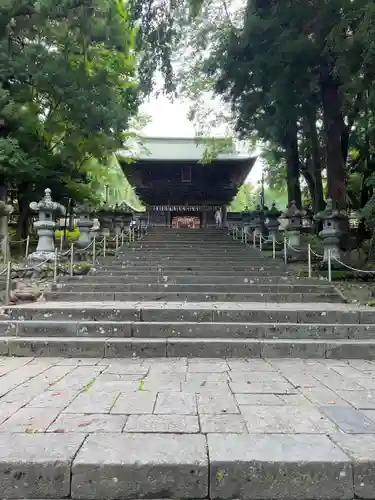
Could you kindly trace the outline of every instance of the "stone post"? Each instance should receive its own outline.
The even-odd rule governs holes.
[[[36,229],[38,237],[38,243],[36,251],[30,255],[30,260],[35,261],[41,261],[49,259],[54,259],[55,256],[54,233],[56,226],[55,218],[58,213],[65,214],[65,207],[60,204],[53,201],[51,197],[51,191],[48,187],[45,191],[45,196],[38,202],[31,202],[30,205],[31,210],[38,212],[38,219],[34,224],[34,228]]]
[[[100,224],[100,232],[102,236],[108,238],[110,235],[112,227],[112,212],[107,204],[104,204],[100,210],[98,212],[98,216]]]
[[[225,204],[222,208],[222,224],[225,229],[228,225],[227,216],[227,207]]]
[[[120,236],[124,226],[124,222],[123,211],[120,206],[116,204],[113,214],[112,221],[114,229],[115,235]]]
[[[77,247],[81,248],[85,248],[90,244],[91,240],[91,230],[93,229],[94,223],[92,219],[92,215],[94,211],[92,206],[89,204],[84,204],[82,205],[77,205],[74,209],[74,213],[78,215],[79,217],[77,224],[80,231],[79,238],[76,243]]]
[[[8,261],[10,256],[8,230],[9,216],[14,212],[14,207],[8,204],[4,201],[0,199],[0,244],[2,253],[4,257],[4,261]]]
[[[276,241],[277,240],[279,232],[279,228],[280,224],[279,217],[281,216],[282,212],[276,208],[276,205],[274,201],[271,208],[272,209],[267,210],[266,214],[267,222],[268,233],[269,233],[268,239],[271,243],[272,242],[274,237]]]
[[[207,227],[207,212],[208,211],[204,210],[202,212],[201,224],[201,228],[203,228],[203,229]]]
[[[264,233],[265,225],[264,226],[265,218],[265,214],[263,210],[260,205],[257,205],[257,206],[253,214],[254,216],[254,230],[257,237]]]
[[[341,228],[344,227],[344,222],[347,221],[347,216],[342,212],[333,208],[332,199],[327,199],[326,207],[323,211],[316,213],[315,219],[323,221],[323,228],[318,235],[323,239],[324,255],[323,262],[328,262],[328,253],[330,250],[331,256],[339,260],[342,260],[340,245],[340,239],[343,233]],[[333,260],[333,265],[336,263]]]
[[[252,236],[248,233],[251,233],[251,227],[250,225],[253,218],[252,214],[246,207],[245,210],[242,214],[242,225],[244,233],[245,241],[251,241]]]
[[[295,201],[291,201],[286,211],[283,215],[283,218],[287,219],[287,225],[286,229],[288,241],[288,255],[295,257],[299,257],[290,247],[300,251],[301,241],[302,219],[303,215],[303,211],[297,208]]]

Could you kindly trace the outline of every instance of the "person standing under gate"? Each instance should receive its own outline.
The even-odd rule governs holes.
[[[222,226],[222,214],[221,209],[217,209],[215,212],[215,220],[217,228]]]

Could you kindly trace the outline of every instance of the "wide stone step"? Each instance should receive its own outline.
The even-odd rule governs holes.
[[[243,273],[242,274],[243,277],[257,277],[260,275],[264,277],[267,276],[271,277],[274,276],[283,276],[282,269],[277,269],[277,268],[260,271],[258,270],[251,270],[238,267],[231,269],[227,267],[224,267],[224,271],[230,272],[230,271]],[[116,270],[104,269],[100,269],[98,270],[92,271],[91,275],[99,276],[103,277],[108,275],[115,276],[122,276],[124,277],[129,276],[127,269]],[[164,266],[161,270],[162,275],[169,275],[176,274],[180,271],[192,271],[192,269],[185,265],[180,267],[174,267]],[[199,274],[202,275],[210,274],[215,272],[215,267],[204,267]],[[285,273],[284,275],[293,275],[290,270],[289,273]],[[135,275],[140,273],[134,272]],[[136,271],[138,269],[133,269]]]
[[[7,337],[0,337],[0,352],[2,356],[50,357],[109,358],[158,357],[249,358],[283,358],[334,359],[375,359],[375,340],[367,339],[362,340],[280,339],[259,339],[249,338],[245,339],[211,338],[132,338],[64,337]]]
[[[44,292],[45,299],[51,301],[79,301],[83,302],[100,301],[171,301],[205,302],[208,301],[215,302],[219,301],[240,302],[273,302],[277,303],[300,302],[342,302],[342,297],[334,293],[307,293],[305,294],[292,292],[282,293],[248,293],[201,291],[191,292],[171,292],[166,289],[162,292],[125,292],[99,291],[94,292],[84,291],[60,291]]]
[[[95,267],[96,269],[101,270],[120,271],[124,269],[149,270],[156,270],[161,268],[178,269],[189,268],[190,270],[203,271],[206,269],[212,270],[219,267],[228,270],[237,269],[242,270],[247,269],[259,272],[260,273],[264,270],[269,270],[280,269],[284,271],[291,270],[289,268],[280,262],[264,262],[258,263],[244,260],[237,262],[217,262],[210,260],[200,263],[196,261],[188,261],[184,260],[178,261],[169,261],[161,258],[157,261],[140,260],[126,261],[117,261],[111,264],[103,262],[99,262]]]
[[[337,434],[330,437],[318,434],[260,434],[200,434],[101,433],[88,435],[76,432],[63,434],[48,432],[44,434],[5,434],[1,440],[0,449],[4,471],[1,476],[3,498],[41,498],[41,491],[46,498],[62,498],[104,500],[142,498],[148,500],[157,498],[226,499],[240,498],[308,500],[312,499],[345,500],[352,498],[374,498],[374,489],[371,470],[373,466],[371,444],[361,446],[360,441]],[[24,479],[15,481],[14,474]]]
[[[137,264],[133,265],[123,265],[116,268],[108,266],[100,265],[96,266],[91,272],[91,274],[95,274],[99,272],[112,273],[150,273],[158,273],[166,271],[177,273],[179,272],[184,273],[197,274],[201,275],[207,273],[216,275],[217,273],[224,274],[232,273],[255,272],[261,275],[265,272],[274,271],[279,271],[279,274],[291,274],[291,269],[286,269],[281,264],[280,266],[256,267],[247,265],[237,266],[220,265],[194,266],[190,266],[183,263],[180,265],[173,265],[173,266],[166,264],[161,261],[160,264],[150,265]]]
[[[122,321],[85,321],[59,320],[51,321],[47,319],[43,321],[25,320],[0,321],[0,335],[15,337],[58,337],[129,338],[211,338],[244,339],[248,338],[259,339],[286,339],[347,340],[362,339],[375,340],[375,325],[359,324],[354,327],[350,324],[323,324],[287,323],[253,323],[195,322],[144,322]]]
[[[176,284],[214,284],[218,283],[223,284],[242,284],[246,283],[253,284],[292,284],[296,283],[323,284],[328,282],[322,279],[312,279],[307,281],[303,278],[296,279],[294,276],[283,275],[261,276],[250,276],[246,273],[242,272],[236,272],[198,273],[186,272],[162,273],[148,272],[141,273],[129,271],[124,274],[115,274],[111,275],[103,273],[99,275],[93,274],[85,276],[66,276],[58,281],[68,281],[89,283],[96,283],[101,280],[109,285],[121,281],[124,283],[157,284],[163,283]]]
[[[162,284],[130,283],[125,285],[122,281],[117,283],[111,283],[110,288],[111,292],[154,292],[158,293],[167,291],[170,292],[211,292],[234,293],[300,293],[304,294],[308,293],[319,294],[332,292],[333,288],[329,283],[316,285],[304,284],[279,284],[269,285],[244,283],[240,284],[173,284],[166,283]],[[52,288],[53,290],[83,292],[103,292],[108,291],[109,287],[107,283],[99,282],[86,283],[86,279],[79,281],[74,281],[60,282]]]
[[[375,309],[368,307],[361,307],[353,304],[327,303],[281,303],[277,304],[257,302],[252,303],[208,302],[114,302],[103,302],[82,303],[70,302],[41,302],[7,307],[0,320],[19,319],[49,320],[108,321],[181,322],[220,322],[281,323],[332,324],[375,324]]]
[[[188,247],[184,249],[179,248],[173,249],[164,248],[156,249],[150,249],[140,248],[136,249],[130,247],[124,251],[120,251],[119,255],[124,257],[131,256],[157,256],[164,255],[168,257],[179,256],[185,256],[192,250],[194,250],[194,254],[203,258],[211,255],[217,258],[230,256],[231,257],[237,257],[241,256],[252,257],[261,257],[262,255],[258,252],[252,252],[247,248],[241,246],[241,247],[230,249],[213,247],[215,248],[200,249],[196,247]]]

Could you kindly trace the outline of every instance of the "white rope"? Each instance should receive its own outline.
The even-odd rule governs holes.
[[[6,273],[7,272],[7,268],[4,269],[4,270],[0,272],[0,276]]]
[[[27,238],[20,240],[13,240],[11,239],[10,238],[9,243],[22,243],[27,241],[29,239]]]
[[[319,258],[324,258],[324,255],[319,254],[315,252],[311,249],[311,246],[310,248],[310,252],[314,255]]]
[[[34,266],[32,266],[24,268],[13,268],[14,271],[23,271],[21,272],[34,270],[36,269],[47,263],[47,262],[54,261],[54,258],[48,257],[46,260],[41,262],[42,263],[37,264]]]
[[[94,241],[93,239],[86,247],[82,248],[79,248],[75,250],[78,251],[76,250],[80,251],[85,251],[90,248],[93,244],[93,240]]]
[[[296,252],[301,252],[301,249],[296,249],[293,247],[287,242],[287,246],[291,249]]]
[[[356,272],[359,272],[373,274],[375,273],[375,271],[369,270],[363,270],[354,268],[344,263],[335,257],[333,255],[331,258],[340,264],[349,269]]]
[[[63,253],[59,253],[58,256],[61,257],[65,256],[70,254],[72,250],[72,247],[70,247],[67,251]]]

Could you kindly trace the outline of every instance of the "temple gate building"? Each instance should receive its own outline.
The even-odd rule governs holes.
[[[160,138],[148,137],[143,139],[143,148],[135,162],[129,163],[119,158],[120,163],[127,178],[149,214],[149,224],[154,225],[162,225],[168,227],[206,227],[215,224],[214,214],[217,209],[222,209],[224,223],[226,216],[226,209],[244,182],[256,161],[256,157],[234,154],[219,154],[211,163],[202,163],[206,145],[197,143],[194,138]]]

